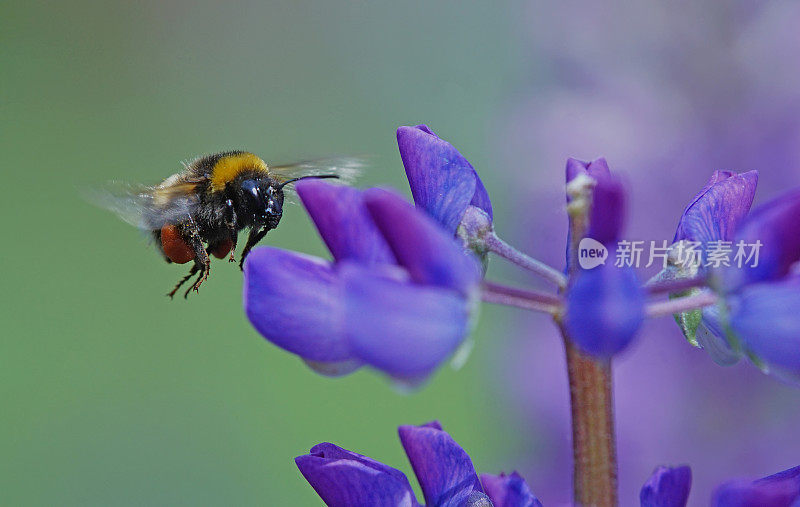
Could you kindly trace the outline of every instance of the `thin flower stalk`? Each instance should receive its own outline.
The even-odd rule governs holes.
[[[656,280],[655,277],[645,284],[645,288],[649,294],[654,295],[669,293],[676,293],[686,291],[695,288],[703,287],[707,285],[708,281],[705,276],[698,276],[698,277],[682,279],[662,280]]]
[[[514,288],[491,282],[484,282],[482,286],[482,301],[487,302],[547,313],[555,315],[561,312],[563,308],[563,300],[557,296],[536,291]]]
[[[695,309],[713,305],[717,302],[718,298],[714,293],[708,292],[701,292],[701,293],[686,297],[653,303],[647,306],[646,313],[648,317],[660,317]]]
[[[521,252],[510,245],[497,236],[493,231],[486,236],[485,243],[490,251],[521,267],[530,271],[555,284],[558,288],[562,289],[566,286],[567,280],[566,276],[562,273],[554,268]]]

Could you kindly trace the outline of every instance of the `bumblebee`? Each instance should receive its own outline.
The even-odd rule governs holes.
[[[282,217],[287,186],[303,178],[347,178],[352,176],[359,164],[355,159],[327,159],[287,165],[268,166],[262,159],[252,153],[243,151],[228,151],[200,157],[184,165],[184,170],[169,177],[156,186],[129,186],[90,197],[99,204],[114,211],[126,221],[150,234],[157,248],[167,262],[181,264],[193,262],[191,269],[167,295],[171,298],[191,277],[196,277],[185,292],[184,298],[192,291],[196,292],[210,274],[210,255],[233,262],[239,231],[249,229],[247,240],[241,252],[239,264],[240,270],[249,252],[271,230],[277,227]]]

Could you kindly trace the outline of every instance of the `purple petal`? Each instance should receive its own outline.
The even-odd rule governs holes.
[[[350,348],[355,356],[366,363],[394,377],[402,379],[420,379],[426,377],[455,351],[468,334],[469,308],[466,300],[453,291],[434,287],[424,287],[405,281],[383,276],[374,269],[370,270],[351,263],[343,263],[339,268],[345,288],[345,331]]]
[[[420,427],[426,427],[436,429],[442,431],[443,431],[443,428],[439,420],[434,420],[417,426]]]
[[[796,381],[800,380],[800,277],[796,276],[785,281],[752,285],[742,290],[739,296],[731,301],[731,318],[730,325],[745,350],[765,364],[767,368]]]
[[[673,241],[686,240],[704,242],[719,240],[730,241],[736,229],[749,210],[753,200],[758,180],[758,172],[754,171],[738,174],[725,171],[715,171],[707,184],[693,199],[684,211],[677,228],[675,236]]]
[[[469,456],[452,438],[448,433],[438,428],[426,425],[422,426],[400,426],[398,431],[403,446],[422,489],[427,505],[438,506],[455,506],[462,505],[474,491],[483,492],[482,488]]]
[[[741,268],[733,264],[725,270],[726,289],[734,290],[745,284],[780,279],[788,273],[792,264],[800,260],[800,189],[796,189],[757,208],[744,220],[736,234],[734,247],[741,242],[745,245],[762,244],[758,250],[758,263],[754,267],[752,262],[744,262]]]
[[[419,505],[408,481],[404,474],[397,470],[365,456],[349,451],[330,443],[322,443],[313,447],[309,454],[297,457],[295,461],[302,474],[329,507],[415,506]]]
[[[337,261],[348,259],[368,263],[395,263],[394,257],[382,236],[372,220],[364,204],[363,193],[359,190],[348,186],[330,184],[322,180],[309,179],[298,182],[295,187],[304,205],[333,256]]]
[[[330,263],[321,259],[270,247],[262,247],[254,250],[246,260],[244,274],[244,307],[250,322],[269,341],[307,360],[319,362],[333,362],[348,361],[353,359],[345,340],[343,323],[344,309],[341,286]]]
[[[475,288],[481,277],[481,272],[477,259],[469,252],[465,251],[461,245],[435,222],[394,193],[379,189],[370,189],[365,192],[366,205],[376,224],[385,237],[399,264],[406,268],[415,282],[454,289],[466,295]]]
[[[713,361],[722,366],[729,366],[738,362],[742,355],[741,351],[736,349],[732,348],[728,341],[726,330],[721,318],[719,307],[716,305],[707,307],[702,310],[702,320],[696,332],[696,338],[698,345],[702,347],[709,355]]]
[[[800,496],[800,467],[795,467],[774,475],[754,481],[740,480],[729,481],[717,487],[713,494],[711,503],[712,507],[780,507],[796,505]]]
[[[568,183],[580,174],[586,174],[594,179],[596,179],[610,175],[610,170],[606,160],[601,157],[591,162],[587,162],[572,158],[568,158],[566,166],[566,182]]]
[[[581,174],[586,174],[589,163],[571,157],[567,159],[565,174],[566,174],[566,182],[568,183],[576,177]]]
[[[607,161],[604,157],[601,157],[596,159],[589,163],[587,170],[588,175],[595,179],[599,179],[600,177],[612,175],[611,174]]]
[[[687,503],[692,481],[691,469],[687,466],[672,467],[658,466],[643,487],[640,493],[640,503],[642,507],[684,507]]]
[[[696,203],[716,184],[726,180],[737,173],[730,171],[715,170],[708,181],[703,187],[692,199],[685,209],[688,210]]]
[[[338,377],[347,375],[353,372],[362,366],[361,362],[355,359],[333,362],[321,362],[304,359],[305,364],[314,371],[322,375],[330,377]]]
[[[565,324],[570,338],[584,351],[595,356],[605,358],[622,351],[630,344],[639,328],[644,317],[644,295],[633,271],[626,268],[618,268],[609,263],[590,270],[581,270],[567,291]]]
[[[427,212],[451,234],[455,234],[459,222],[468,205],[472,204],[483,209],[491,216],[492,210],[488,195],[473,168],[465,158],[451,145],[437,136],[424,125],[413,127],[400,127],[397,131],[397,140],[402,160],[416,205]]]
[[[591,162],[587,162],[572,158],[568,158],[566,166],[566,178],[568,183],[581,174],[591,177],[596,183],[592,193],[592,208],[590,212],[590,228],[588,236],[604,244],[614,243],[618,240],[624,223],[626,207],[625,190],[624,185],[616,176],[612,175],[605,159],[599,158]]]
[[[626,200],[625,189],[621,181],[612,175],[604,174],[596,178],[597,183],[592,193],[592,206],[590,216],[590,224],[588,236],[606,245],[616,243],[623,228],[626,211]],[[597,163],[593,162],[589,170]]]
[[[541,502],[533,495],[524,479],[517,472],[513,472],[509,475],[503,474],[497,475],[481,474],[480,479],[484,490],[491,500],[495,507],[542,507]]]
[[[493,211],[490,199],[487,191],[476,171],[475,175],[476,185],[475,192],[471,201],[470,200],[470,205],[477,207],[486,213],[491,221],[493,218]]]

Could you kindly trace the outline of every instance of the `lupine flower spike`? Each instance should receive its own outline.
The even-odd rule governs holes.
[[[256,248],[245,263],[244,304],[249,321],[269,341],[303,359],[314,370],[327,375],[341,375],[367,365],[402,383],[418,385],[466,344],[479,300],[549,313],[564,336],[573,421],[575,503],[616,504],[616,469],[611,386],[611,359],[631,346],[645,317],[674,316],[688,341],[707,350],[720,364],[733,364],[744,354],[765,371],[793,381],[800,381],[800,189],[791,191],[751,211],[758,174],[717,171],[686,208],[679,220],[665,269],[644,285],[638,280],[632,263],[624,261],[622,235],[627,213],[627,188],[602,157],[590,162],[568,159],[566,167],[566,212],[569,222],[565,269],[557,269],[521,253],[497,236],[490,197],[474,167],[450,144],[424,125],[397,129],[398,146],[416,208],[394,192],[380,189],[359,190],[314,180],[297,182],[297,190],[333,259],[328,260],[270,247]],[[477,477],[468,456],[437,423],[399,428],[402,442],[429,505],[539,505],[519,474]],[[320,444],[296,461],[303,474],[328,505],[419,505],[405,476],[393,468],[330,444]],[[751,505],[754,498],[770,506],[798,502],[798,468],[757,481],[725,484],[715,493],[714,506]],[[685,505],[691,482],[689,467],[659,467],[641,491],[641,505]],[[551,293],[508,286],[484,280],[492,252],[544,278],[556,287]],[[760,245],[758,261],[745,266],[717,262],[719,245],[747,245]]]
[[[755,480],[735,479],[724,482],[714,489],[710,503],[710,507],[788,507],[800,505],[800,465],[770,476]],[[683,507],[687,505],[691,487],[692,477],[690,468],[686,465],[675,467],[658,466],[640,491],[640,506],[645,507]]]
[[[515,472],[510,475],[477,475],[469,456],[435,420],[420,426],[400,426],[399,433],[401,442],[419,483],[427,506],[508,507],[542,507],[540,503],[530,490],[522,477]],[[405,475],[400,471],[367,457],[329,443],[322,443],[313,447],[309,454],[297,457],[295,461],[301,473],[329,507],[377,507],[416,506],[420,505]]]

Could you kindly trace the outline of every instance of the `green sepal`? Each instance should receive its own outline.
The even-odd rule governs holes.
[[[697,277],[699,270],[699,266],[695,265],[685,265],[680,263],[677,258],[676,249],[682,242],[680,241],[673,244],[668,259],[667,265],[661,272],[654,276],[652,281],[659,282],[692,278]],[[673,314],[675,320],[682,332],[685,338],[692,346],[701,348],[696,337],[697,332],[702,320],[702,309],[695,309],[687,311]],[[670,300],[694,295],[701,292],[702,288],[695,288],[677,293],[673,293],[668,296]]]
[[[697,330],[702,320],[702,309],[696,309],[674,314],[673,316],[687,341],[694,347],[700,347],[696,337]],[[694,295],[702,291],[698,288],[694,288],[680,293],[670,294],[669,298],[670,300]]]

